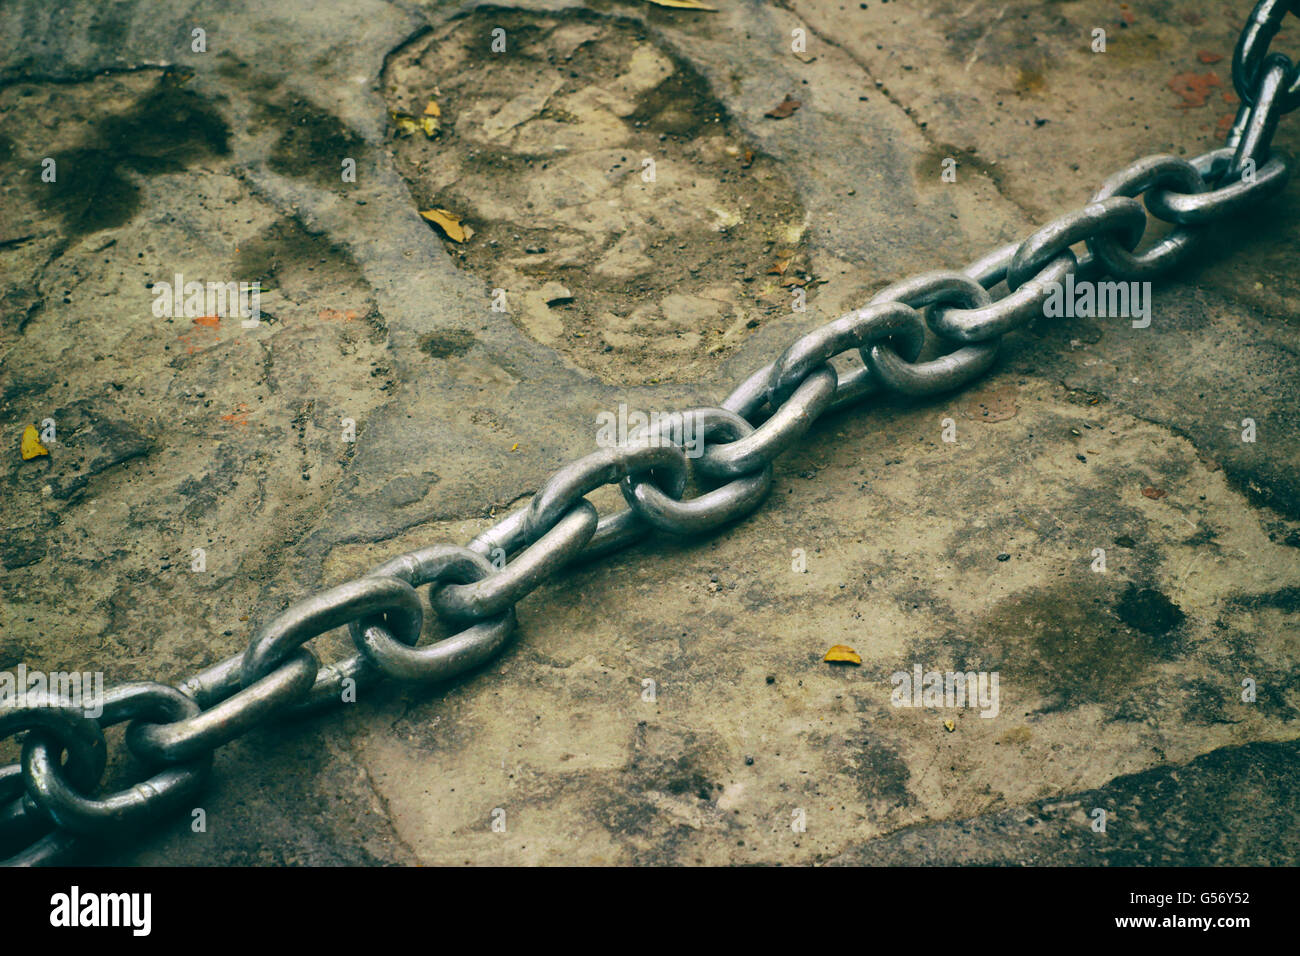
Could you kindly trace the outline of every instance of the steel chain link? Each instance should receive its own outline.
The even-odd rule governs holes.
[[[750,375],[717,407],[679,412],[667,436],[663,424],[636,433],[623,445],[590,454],[559,469],[525,505],[463,546],[436,545],[396,557],[357,579],[294,604],[256,631],[247,649],[171,687],[143,681],[117,686],[105,696],[103,713],[94,718],[50,694],[33,701],[0,700],[0,739],[26,731],[20,762],[0,767],[0,849],[11,866],[60,863],[77,851],[80,838],[118,834],[183,805],[204,783],[216,748],[273,718],[312,712],[383,676],[406,681],[446,680],[487,662],[503,648],[516,628],[515,605],[568,565],[620,549],[655,530],[687,535],[713,530],[753,511],[771,488],[774,459],[798,440],[820,416],[883,390],[919,397],[952,390],[987,371],[995,361],[1001,338],[1040,317],[1050,290],[1071,274],[1084,281],[1106,272],[1125,279],[1154,277],[1178,266],[1205,235],[1204,228],[1284,189],[1291,172],[1290,158],[1270,146],[1279,116],[1300,106],[1300,66],[1268,48],[1288,11],[1300,15],[1300,0],[1262,0],[1255,8],[1233,54],[1233,81],[1243,104],[1225,146],[1187,161],[1168,155],[1146,156],[1108,177],[1086,206],[1053,219],[1026,239],[994,250],[959,272],[930,272],[887,286],[866,305],[800,337],[773,362]],[[148,780],[107,797],[92,797],[107,764],[103,728],[129,720],[125,743],[154,773]],[[323,668],[305,643],[340,626],[349,629],[357,654]],[[461,630],[442,640],[419,647],[425,617],[416,589],[424,586],[437,617]],[[629,508],[602,519],[585,496],[605,484],[618,484]],[[1149,213],[1176,228],[1145,251],[1137,252]],[[702,434],[703,454],[689,459],[675,434]],[[682,496],[692,475],[721,485],[687,501]],[[838,372],[830,360],[857,349],[863,366]],[[928,332],[942,354],[920,362]]]

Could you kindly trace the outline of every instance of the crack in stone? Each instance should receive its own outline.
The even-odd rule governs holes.
[[[412,860],[419,861],[421,857],[402,835],[394,822],[390,802],[378,788],[370,773],[368,768],[362,760],[356,744],[356,734],[346,734],[347,748],[352,755],[368,790],[381,808],[381,814],[393,838]]]
[[[937,148],[943,145],[917,117],[914,110],[905,104],[891,91],[883,85],[876,86],[874,76],[864,59],[845,45],[831,38],[809,22],[790,4],[790,0],[774,0],[774,5],[786,11],[792,15],[822,42],[837,50],[850,59],[881,94],[909,120],[929,146]],[[1009,193],[1005,187],[991,176],[986,178],[997,194],[1021,213],[1024,218],[1033,223],[1041,217],[1041,212],[1036,208],[1032,208]]]

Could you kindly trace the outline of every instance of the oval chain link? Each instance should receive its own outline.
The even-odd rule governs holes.
[[[626,501],[641,517],[656,528],[674,534],[690,534],[707,532],[738,519],[757,508],[772,487],[773,468],[770,462],[756,472],[742,476],[688,501],[668,495],[654,483],[652,474],[642,473],[628,476],[620,486]],[[755,428],[738,414],[722,408],[697,408],[680,413],[680,419],[672,424],[682,435],[690,434],[703,444],[720,432],[726,441],[734,441],[753,433]],[[658,440],[664,426],[658,425],[647,428],[643,435],[652,440]]]
[[[93,799],[69,781],[59,763],[59,748],[42,734],[33,734],[23,743],[22,760],[24,783],[29,797],[59,826],[79,834],[104,835],[120,829],[135,830],[157,814],[173,811],[201,790],[213,762],[210,750],[188,763],[165,767],[145,781],[108,796]],[[97,719],[101,728],[139,718],[170,722],[198,715],[198,703],[174,688],[151,682],[135,682],[114,687],[104,695],[102,715]]]

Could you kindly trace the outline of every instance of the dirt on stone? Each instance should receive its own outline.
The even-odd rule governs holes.
[[[441,129],[435,135],[391,129],[391,149],[420,209],[444,208],[461,217],[474,231],[466,244],[446,243],[459,264],[483,279],[495,304],[531,337],[608,380],[625,384],[687,379],[737,345],[769,314],[786,313],[809,281],[801,251],[805,217],[799,198],[776,164],[747,141],[699,73],[633,23],[586,16],[540,16],[511,10],[470,15],[421,38],[391,58],[383,82],[391,115],[419,117],[435,101]],[[555,281],[572,295],[557,302],[542,289]],[[507,45],[510,57],[493,52],[493,41]]]

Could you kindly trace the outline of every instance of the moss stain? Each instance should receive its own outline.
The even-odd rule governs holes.
[[[1005,685],[1031,687],[1058,706],[1070,707],[1100,701],[1111,705],[1121,702],[1152,667],[1181,653],[1178,631],[1186,616],[1161,592],[1129,583],[1120,591],[1097,575],[1078,584],[1063,584],[1018,595],[999,605],[977,628],[975,642],[990,669],[999,669]]]
[[[153,175],[179,172],[201,157],[228,155],[228,128],[209,102],[183,85],[188,75],[168,71],[133,108],[123,113],[104,117],[82,145],[55,155],[57,179],[36,190],[37,201],[47,213],[60,219],[66,240],[127,223],[140,208],[140,191],[130,174]]]

